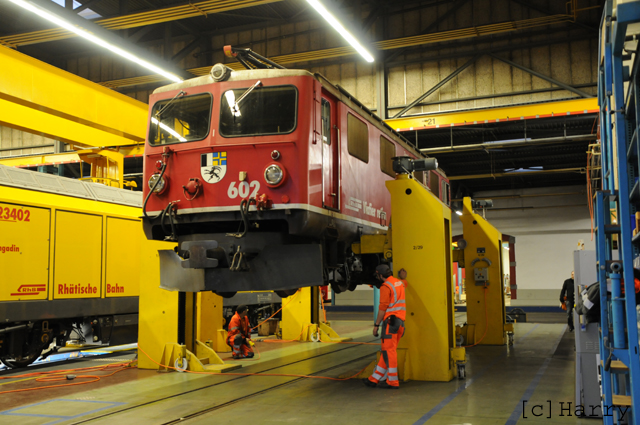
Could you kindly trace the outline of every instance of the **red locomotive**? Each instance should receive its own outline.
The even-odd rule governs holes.
[[[391,200],[383,182],[395,177],[391,158],[398,156],[423,157],[406,140],[339,86],[335,86],[322,76],[302,70],[258,69],[234,71],[218,63],[209,75],[158,88],[150,98],[150,121],[144,164],[145,186],[145,231],[148,238],[178,240],[181,268],[205,269],[195,288],[229,296],[238,291],[273,290],[285,297],[300,287],[330,284],[337,293],[371,280],[378,258],[354,255],[349,248],[361,235],[387,231]],[[444,203],[449,204],[449,185],[444,174],[439,171],[413,175],[417,180],[436,191]],[[176,289],[185,289],[184,281],[161,283]]]

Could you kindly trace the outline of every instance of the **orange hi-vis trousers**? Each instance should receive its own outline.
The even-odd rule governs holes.
[[[372,374],[368,379],[376,384],[381,381],[386,377],[387,384],[391,386],[399,386],[397,362],[397,349],[399,341],[404,333],[404,322],[399,319],[395,319],[400,324],[394,328],[389,326],[389,319],[385,319],[382,324],[381,347],[382,354],[377,365]]]

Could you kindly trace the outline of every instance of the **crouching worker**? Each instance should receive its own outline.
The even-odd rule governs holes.
[[[399,384],[397,362],[397,351],[398,343],[404,332],[404,322],[406,317],[405,288],[402,280],[394,278],[388,266],[383,264],[376,267],[376,277],[380,283],[380,298],[378,314],[374,324],[373,335],[377,337],[381,329],[381,355],[378,363],[371,376],[363,380],[364,384],[370,387],[376,387],[390,389],[399,389]],[[386,377],[386,383],[383,382]]]
[[[248,307],[244,305],[241,305],[236,308],[236,312],[230,321],[228,331],[227,344],[234,350],[232,355],[234,359],[245,358],[250,358],[254,357],[254,353],[250,344],[251,330],[248,317]]]

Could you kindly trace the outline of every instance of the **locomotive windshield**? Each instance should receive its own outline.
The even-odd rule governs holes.
[[[161,145],[202,140],[208,135],[210,127],[212,100],[212,95],[208,93],[164,100],[156,102],[152,110],[149,134],[149,141],[151,145]]]
[[[221,135],[225,137],[252,136],[291,133],[296,128],[297,108],[297,89],[293,86],[279,86],[275,87],[258,87],[251,91],[239,104],[235,103],[248,89],[227,90],[221,98],[220,126],[219,130]]]

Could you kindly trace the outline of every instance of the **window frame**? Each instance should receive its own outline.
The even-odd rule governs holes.
[[[154,124],[153,124],[151,120],[154,115],[154,111],[159,102],[171,101],[171,98],[162,99],[155,102],[151,110],[148,121],[149,129],[147,133],[147,142],[150,146],[155,147],[159,147],[171,145],[188,143],[200,141],[205,140],[211,133],[212,122],[212,118],[214,98],[213,94],[209,92],[201,92],[189,95],[183,96],[176,100],[180,100],[198,96],[203,96],[208,95],[210,99],[209,110],[209,123],[207,127],[207,132],[202,138],[191,140],[183,141],[185,142],[178,141],[170,143],[158,144],[153,143],[150,137],[151,129]]]
[[[286,85],[266,86],[256,88],[256,90],[277,88],[290,87],[294,88],[295,92],[294,118],[295,124],[291,130],[287,132],[273,133],[258,133],[252,134],[230,135],[224,135],[222,129],[221,122],[222,124],[222,110],[223,101],[221,100],[219,110],[218,132],[222,138],[254,137],[269,136],[290,134],[296,131],[298,124],[299,91],[297,86],[292,84],[284,84]],[[231,88],[221,93],[221,98],[225,98],[225,93],[230,90],[247,90],[249,87],[243,88]]]
[[[396,174],[393,170],[392,165],[393,167],[393,161],[391,161],[391,168],[389,172],[383,168],[383,157],[382,159],[383,151],[383,141],[393,145],[394,155],[387,160],[397,156],[397,145],[392,141],[388,139],[382,134],[380,136],[380,170],[385,174],[395,179]]]
[[[350,156],[351,156],[367,164],[369,163],[370,152],[369,127],[367,123],[359,118],[356,114],[349,112],[347,114],[347,150]],[[349,141],[349,117],[351,116],[359,122],[364,125],[367,131],[367,161],[355,155],[351,151]]]

